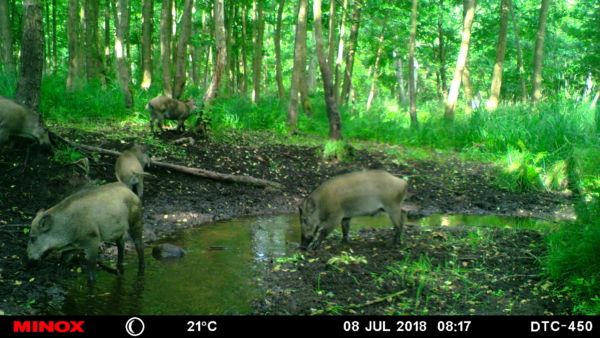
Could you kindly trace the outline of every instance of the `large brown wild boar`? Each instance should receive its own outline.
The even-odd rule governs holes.
[[[138,274],[144,274],[144,255],[142,237],[143,230],[142,215],[143,211],[141,200],[126,186],[118,182],[108,184],[82,190],[68,197],[48,210],[39,211],[32,223],[30,233],[30,238],[27,248],[28,258],[33,261],[37,261],[49,250],[65,251],[75,249],[82,249],[85,254],[88,270],[88,281],[92,284],[95,280],[95,274],[98,252],[98,246],[101,241],[115,241],[118,249],[117,272],[123,273],[124,236],[127,231],[134,242],[138,257]]]
[[[347,244],[350,222],[351,218],[357,216],[372,216],[381,211],[385,211],[393,223],[395,230],[394,243],[399,243],[406,214],[401,208],[401,205],[406,195],[408,185],[406,181],[381,170],[370,170],[340,175],[325,182],[314,191],[303,201],[299,207],[301,226],[301,249],[316,249],[322,241],[337,225],[342,224],[343,242]]]
[[[146,153],[146,147],[135,143],[131,148],[121,153],[116,162],[115,167],[115,173],[118,181],[126,185],[141,198],[143,197],[144,182],[144,176],[150,175],[144,172],[144,167],[150,163],[150,159]]]
[[[29,109],[6,98],[0,97],[0,146],[7,142],[11,136],[19,136],[37,140],[41,144],[49,147],[50,143],[47,130],[45,129],[40,120],[40,116]]]
[[[185,121],[196,107],[193,99],[184,102],[164,96],[157,96],[149,101],[145,108],[150,111],[151,115],[150,127],[152,132],[154,133],[154,125],[156,120],[161,133],[163,130],[163,123],[164,119],[171,120],[177,120],[178,122],[177,130],[181,132],[185,130]]]

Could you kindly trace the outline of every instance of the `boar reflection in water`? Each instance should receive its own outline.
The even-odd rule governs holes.
[[[395,230],[394,242],[398,243],[401,239],[402,229],[406,216],[405,212],[400,208],[407,192],[407,181],[380,170],[371,170],[346,174],[335,177],[322,184],[303,201],[299,207],[301,227],[301,249],[316,249],[322,241],[337,225],[342,224],[343,242],[347,243],[351,217],[362,216],[373,216],[381,211],[385,211],[393,223]]]
[[[70,196],[48,210],[39,211],[32,223],[27,251],[29,260],[39,260],[48,250],[57,250],[62,251],[74,249],[82,249],[85,254],[88,270],[88,281],[92,284],[95,280],[95,274],[98,252],[98,247],[101,241],[111,241],[116,242],[118,250],[117,273],[123,272],[124,239],[125,231],[129,233],[134,242],[138,257],[138,274],[144,274],[144,255],[142,237],[143,230],[142,215],[143,211],[141,200],[126,186],[118,182],[101,186],[85,189]]]

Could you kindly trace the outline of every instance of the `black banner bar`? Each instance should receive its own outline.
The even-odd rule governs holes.
[[[0,316],[0,337],[111,337],[148,337],[160,335],[170,337],[222,337],[227,336],[272,333],[291,333],[303,335],[331,335],[335,337],[396,337],[400,336],[421,337],[484,337],[491,334],[508,335],[526,335],[531,337],[600,336],[600,317],[596,316],[408,316],[316,316],[312,317],[290,316],[191,316]]]

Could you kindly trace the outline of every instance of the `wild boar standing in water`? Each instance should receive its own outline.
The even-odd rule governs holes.
[[[0,148],[8,141],[11,136],[19,136],[37,140],[41,145],[50,146],[50,142],[48,132],[41,122],[39,115],[29,109],[6,98],[0,97]]]
[[[163,123],[164,119],[178,121],[177,130],[181,132],[185,131],[185,121],[196,107],[193,99],[184,102],[164,96],[159,96],[150,100],[146,107],[146,109],[150,111],[151,115],[150,127],[153,134],[155,121],[157,121],[159,129],[163,132]]]
[[[82,190],[68,197],[50,209],[39,211],[32,223],[30,233],[30,238],[27,248],[28,258],[32,261],[38,261],[46,253],[51,250],[58,250],[62,252],[75,249],[83,249],[87,262],[88,280],[90,284],[94,283],[96,278],[95,274],[98,254],[98,247],[101,241],[115,241],[118,249],[117,270],[119,274],[123,272],[124,239],[125,233],[129,233],[134,242],[138,257],[138,274],[142,275],[144,271],[144,249],[142,239],[143,230],[142,215],[143,211],[141,200],[126,186],[118,182],[108,184]]]
[[[301,227],[301,249],[317,249],[322,241],[337,225],[341,224],[344,244],[348,242],[348,235],[351,218],[357,216],[373,216],[381,211],[385,211],[393,223],[395,230],[394,243],[399,243],[402,235],[402,230],[406,217],[405,212],[401,209],[401,205],[407,193],[408,182],[381,170],[370,170],[340,175],[325,182],[309,195],[301,204],[299,208]]]
[[[144,183],[144,176],[151,176],[144,172],[144,167],[150,164],[150,160],[146,152],[146,147],[135,143],[131,148],[121,153],[116,162],[115,167],[115,173],[118,181],[126,185],[141,198],[143,197]]]

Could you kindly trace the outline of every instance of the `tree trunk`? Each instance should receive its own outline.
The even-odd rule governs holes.
[[[471,34],[471,29],[475,13],[476,4],[476,0],[464,0],[465,13],[464,17],[462,35],[462,39],[457,61],[456,67],[446,103],[445,108],[445,118],[448,120],[453,120],[462,76],[465,66],[467,60]]]
[[[355,54],[357,46],[358,38],[358,33],[360,25],[360,18],[362,7],[362,0],[355,0],[354,8],[352,18],[352,24],[346,54],[346,65],[344,73],[344,79],[343,83],[341,96],[342,104],[347,104],[349,100],[349,96],[352,85],[352,79],[354,59]]]
[[[56,17],[57,15],[56,10],[57,2],[56,0],[52,0],[52,60],[53,70],[54,74],[56,72],[58,67],[57,46],[57,33],[56,35],[57,28]]]
[[[260,100],[261,90],[261,73],[262,69],[263,45],[264,21],[263,10],[263,1],[259,0],[255,0],[255,23],[254,29],[255,31],[253,60],[253,86],[252,101],[256,103]]]
[[[278,95],[281,100],[285,95],[285,90],[283,84],[282,74],[281,55],[281,48],[280,44],[281,40],[282,20],[283,13],[285,2],[285,0],[279,0],[279,4],[278,8],[276,29],[274,39],[275,52],[276,64],[276,79],[278,90]]]
[[[336,94],[336,100],[338,104],[341,104],[340,89],[342,78],[341,72],[344,53],[344,41],[346,18],[346,14],[348,6],[348,0],[343,0],[342,15],[340,26],[338,44],[337,55],[335,63],[335,77],[334,90]]]
[[[327,63],[326,55],[323,44],[323,35],[321,13],[321,0],[314,0],[313,5],[315,41],[319,64],[323,80],[326,108],[330,126],[329,131],[329,136],[331,139],[338,140],[341,138],[341,123],[340,114],[338,109],[335,95],[331,69]]]
[[[68,7],[68,19],[67,23],[68,43],[68,73],[66,87],[68,91],[77,90],[81,88],[83,79],[84,62],[82,52],[83,49],[81,45],[82,43],[81,33],[82,29],[81,6],[80,0],[69,0]]]
[[[308,65],[306,75],[306,83],[308,96],[312,95],[315,93],[317,86],[317,76],[318,58],[316,54],[316,45],[314,50],[309,50],[307,59]],[[316,42],[316,38],[314,35],[314,29],[313,31],[313,38]]]
[[[521,88],[521,98],[524,102],[527,98],[527,93],[524,67],[522,49],[520,43],[520,37],[518,21],[516,14],[515,16],[514,8],[511,0],[510,4],[511,4],[510,12],[514,30],[515,38],[515,47],[517,55],[517,66]]]
[[[542,97],[541,89],[542,79],[542,71],[544,47],[544,43],[546,30],[546,24],[550,0],[542,0],[542,3],[540,9],[538,29],[536,37],[536,40],[534,56],[533,87],[532,92],[532,99],[534,103],[539,101]]]
[[[141,39],[142,47],[142,80],[140,85],[143,90],[147,90],[150,88],[152,81],[152,72],[153,68],[152,61],[152,41],[153,19],[153,9],[154,5],[153,0],[143,0],[142,11],[142,41]]]
[[[181,30],[177,47],[177,55],[175,64],[176,68],[173,90],[173,97],[176,99],[180,99],[184,91],[186,80],[187,50],[189,39],[191,32],[191,18],[193,6],[193,0],[184,0],[184,9],[180,25],[179,26]]]
[[[85,0],[85,32],[86,40],[85,52],[86,72],[88,80],[98,80],[102,72],[102,60],[99,45],[98,22],[99,4],[99,0]]]
[[[16,70],[14,60],[12,46],[12,34],[10,24],[9,12],[8,7],[8,0],[0,0],[0,44],[1,48],[0,53],[0,67],[1,65],[0,71],[12,78],[16,74]]]
[[[440,78],[441,90],[444,96],[446,95],[447,91],[447,84],[446,69],[445,65],[446,61],[446,51],[444,41],[443,19],[444,7],[443,0],[439,0],[440,11],[440,15],[438,18],[438,38],[439,44],[438,55],[440,64],[439,67],[439,74]]]
[[[26,106],[35,111],[39,111],[39,102],[41,90],[41,84],[44,61],[44,49],[42,13],[41,0],[23,0],[23,22],[21,46],[20,76],[16,92],[16,101]]]
[[[305,67],[306,57],[307,12],[308,2],[307,0],[300,0],[299,3],[295,36],[294,62],[292,76],[290,92],[290,100],[288,106],[288,123],[290,132],[295,134],[297,126],[298,110],[297,112],[298,102],[298,95],[301,89],[301,83]]]
[[[418,127],[418,122],[416,106],[416,76],[417,78],[416,69],[415,55],[416,37],[417,21],[418,9],[418,0],[412,0],[411,25],[409,47],[409,111],[411,122],[411,127],[415,128]]]
[[[496,59],[493,70],[492,81],[490,92],[490,97],[486,104],[487,111],[493,111],[497,109],[499,103],[502,81],[503,64],[504,62],[506,48],[507,28],[510,5],[510,0],[502,0],[500,8],[500,27],[496,52]]]
[[[117,4],[115,20],[116,31],[115,42],[115,53],[117,68],[118,78],[121,89],[124,96],[125,104],[127,108],[133,107],[133,98],[130,86],[130,70],[129,63],[126,56],[126,46],[127,42],[125,40],[126,32],[129,31],[129,0],[118,0]]]
[[[226,37],[224,18],[224,0],[214,0],[214,23],[216,50],[217,55],[211,83],[208,88],[204,96],[205,109],[210,105],[212,101],[217,95],[222,75],[227,65],[227,60]]]
[[[379,69],[379,65],[384,46],[384,36],[386,24],[383,24],[380,36],[378,40],[379,41],[379,45],[377,50],[376,55],[375,63],[373,67],[373,73],[371,85],[368,98],[367,100],[366,109],[368,111],[370,110],[375,95],[376,85],[378,77]]]
[[[405,105],[407,101],[406,88],[404,77],[404,71],[402,59],[400,55],[397,50],[394,50],[393,55],[395,62],[395,71],[397,82],[398,94],[397,92],[398,98],[398,105]]]
[[[246,96],[248,87],[248,78],[247,55],[246,49],[247,43],[247,8],[245,4],[242,4],[242,15],[241,19],[242,29],[241,47],[242,67],[243,74],[241,87],[241,91],[244,96]]]
[[[104,66],[105,78],[109,78],[108,75],[112,69],[111,64],[110,49],[111,51],[111,44],[110,35],[111,37],[110,28],[110,19],[112,11],[111,6],[112,0],[105,0],[104,17]]]
[[[469,114],[472,112],[474,104],[473,99],[474,99],[473,90],[472,84],[470,76],[470,69],[469,64],[467,59],[462,76],[463,87],[465,103],[465,114]]]
[[[335,29],[335,25],[336,9],[335,5],[337,0],[330,0],[329,15],[329,20],[328,43],[328,53],[327,62],[330,68],[331,75],[335,74],[335,63],[334,61],[336,48],[335,47],[336,42]]]
[[[161,12],[160,35],[161,55],[163,90],[163,94],[171,97],[173,93],[171,82],[171,47],[172,41],[171,43],[173,24],[172,19],[173,17],[171,12],[172,8],[172,0],[163,0]]]

